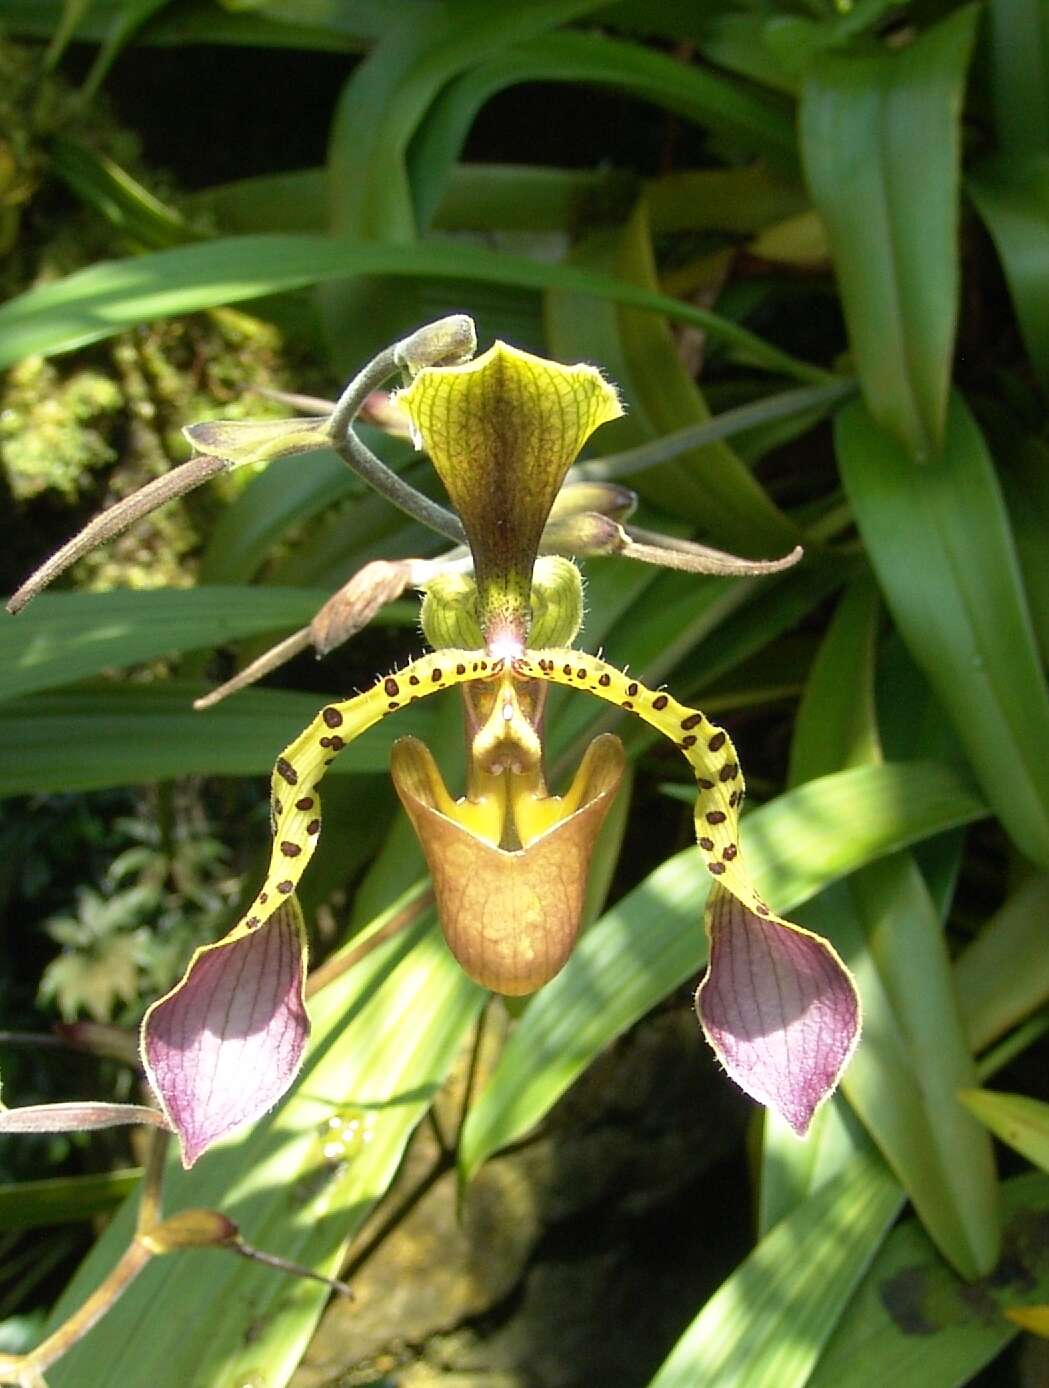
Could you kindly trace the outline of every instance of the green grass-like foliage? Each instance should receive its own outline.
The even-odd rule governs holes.
[[[978,1087],[1027,1046],[1044,1046],[1046,875],[1049,871],[1049,195],[1049,20],[1042,0],[999,0],[910,11],[886,2],[662,5],[566,0],[519,5],[342,3],[224,5],[0,0],[0,30],[38,43],[42,69],[55,69],[72,37],[98,45],[86,102],[152,45],[216,44],[362,55],[332,108],[326,165],[206,187],[176,211],[68,129],[11,145],[10,197],[0,185],[0,239],[17,246],[39,187],[57,186],[111,228],[112,258],[30,284],[0,307],[0,365],[74,353],[159,319],[238,306],[297,334],[333,386],[375,350],[446,309],[476,316],[483,337],[602,367],[627,405],[581,472],[625,482],[641,496],[641,523],[758,558],[806,546],[802,568],[762,579],[697,577],[604,558],[587,565],[585,648],[718,712],[745,753],[753,804],[741,827],[752,872],[771,905],[830,938],[858,980],[866,1028],[850,1069],[803,1144],[771,1117],[755,1130],[757,1161],[738,1160],[739,1205],[758,1209],[753,1248],[669,1346],[650,1388],[872,1388],[882,1382],[961,1388],[1018,1333],[1005,1310],[1049,1301],[1035,1230],[1049,1202],[1044,1174],[998,1181],[987,1128],[1044,1169],[1049,1093],[999,1095]],[[246,690],[208,713],[192,712],[217,647],[241,664],[306,623],[334,588],[371,559],[435,552],[432,537],[362,489],[330,452],[285,459],[214,502],[210,544],[186,590],[51,593],[0,626],[0,797],[264,774],[322,699],[287,685]],[[483,1003],[425,917],[383,943],[317,996],[306,1070],[277,1112],[166,1184],[169,1207],[221,1206],[252,1242],[334,1275],[469,1036]],[[641,729],[626,733],[633,797],[597,845],[584,937],[564,971],[522,1007],[458,1134],[460,1181],[539,1126],[577,1078],[623,1034],[698,978],[707,955],[700,924],[708,880],[694,849],[649,841],[631,825],[639,804],[674,822],[678,769]],[[325,1308],[325,1289],[214,1253],[187,1252],[157,1262],[46,1379],[51,1387],[226,1388],[287,1385]],[[398,729],[385,724],[337,760],[328,813],[346,829],[318,858],[305,908],[333,898],[337,948],[381,930],[422,860],[377,782]],[[500,93],[529,82],[558,83],[581,108],[600,90],[665,147],[659,175],[626,150],[594,151],[593,169],[461,161],[474,120]],[[112,1211],[136,1177],[116,1159],[112,1171],[0,1188],[0,1225],[15,1232]],[[605,706],[552,692],[546,718],[555,780],[614,719]],[[53,1328],[95,1287],[129,1241],[135,1196],[126,1198],[50,1314]],[[447,694],[412,725],[454,775],[462,727]],[[374,1140],[332,1161],[318,1133],[347,1109],[366,1116]],[[379,663],[419,650],[407,602],[384,615]],[[416,485],[432,486],[404,445],[373,430],[368,439]],[[365,685],[376,672],[352,647],[333,682]],[[362,817],[359,787],[375,792],[374,814]]]

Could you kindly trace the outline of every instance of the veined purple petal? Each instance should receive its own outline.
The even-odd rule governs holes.
[[[149,1081],[180,1139],[184,1166],[188,1169],[208,1147],[242,1123],[260,1117],[284,1095],[298,1071],[308,1034],[308,1021],[304,1007],[305,939],[301,913],[295,898],[288,898],[261,927],[196,952],[180,985],[149,1009],[143,1025],[142,1052]]]
[[[696,1006],[704,1032],[729,1075],[754,1099],[777,1110],[799,1136],[804,1137],[816,1108],[833,1091],[855,1045],[860,1027],[859,999],[850,976],[831,945],[822,938],[773,917],[761,917],[719,884],[714,885],[708,902],[709,970],[696,995]]]

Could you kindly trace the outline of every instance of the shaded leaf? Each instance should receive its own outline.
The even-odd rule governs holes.
[[[953,400],[942,455],[935,463],[915,468],[902,448],[880,430],[859,401],[844,408],[837,417],[835,437],[839,466],[862,535],[889,607],[917,665],[922,669],[951,721],[991,805],[1023,853],[1034,862],[1049,867],[1049,767],[1043,751],[1049,744],[1049,699],[1004,504],[985,444],[962,399]]]
[[[1027,153],[983,161],[967,179],[967,188],[996,245],[1030,361],[1044,389],[1049,389],[1049,153]]]
[[[224,238],[197,245],[156,252],[133,259],[105,262],[19,295],[0,308],[0,367],[35,354],[48,355],[102,340],[134,324],[325,281],[372,274],[513,284],[535,289],[554,286],[647,309],[702,328],[755,363],[803,381],[822,381],[823,374],[728,320],[675,299],[570,267],[554,266],[484,249],[437,241],[409,245],[357,242],[321,236],[272,235]]]
[[[961,144],[960,111],[978,11],[970,6],[960,9],[899,52],[886,51],[876,56],[822,56],[808,71],[801,96],[800,123],[803,160],[813,200],[826,225],[834,257],[848,329],[864,395],[872,415],[918,459],[938,454],[945,424],[958,305],[958,230]]]
[[[322,697],[274,690],[245,690],[234,700],[203,713],[193,711],[192,701],[206,692],[204,685],[167,682],[155,685],[108,685],[41,694],[0,704],[0,745],[18,752],[0,762],[0,796],[49,791],[86,790],[189,775],[267,775],[272,767],[274,749],[284,745],[316,712]],[[394,729],[378,729],[341,756],[333,769],[336,773],[385,772]],[[424,737],[431,721],[426,710],[412,710],[403,720]]]
[[[121,590],[104,593],[57,593],[40,595],[18,618],[0,618],[0,700],[67,684],[109,670],[187,651],[221,645],[253,635],[297,627],[309,621],[328,595],[320,590],[212,586],[193,589]]]

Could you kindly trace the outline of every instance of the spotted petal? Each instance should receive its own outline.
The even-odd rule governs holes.
[[[551,649],[513,660],[516,675],[580,688],[631,712],[672,740],[692,767],[698,788],[695,819],[698,846],[714,880],[708,898],[705,921],[711,940],[710,966],[696,1002],[706,1035],[731,1077],[753,1098],[778,1110],[798,1135],[803,1137],[818,1105],[832,1093],[855,1047],[860,1027],[860,1002],[851,976],[830,943],[776,916],[755,889],[746,868],[738,827],[744,784],[737,756],[728,735],[699,712],[581,652]]]

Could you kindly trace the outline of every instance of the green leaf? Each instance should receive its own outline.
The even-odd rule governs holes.
[[[650,310],[701,328],[756,364],[804,381],[822,383],[826,374],[774,348],[755,335],[716,314],[608,277],[489,251],[484,248],[436,241],[407,245],[355,242],[317,236],[274,235],[226,238],[96,265],[22,294],[0,307],[0,367],[36,354],[48,355],[102,340],[134,324],[252,298],[282,290],[360,275],[385,275],[512,284],[535,289],[557,287]]]
[[[808,1382],[808,1388],[870,1388],[874,1364],[879,1378],[899,1388],[964,1388],[1019,1330],[1001,1314],[1008,1307],[1044,1303],[1049,1297],[1049,1260],[1037,1231],[1044,1228],[1049,1202],[1049,1179],[1037,1172],[1005,1181],[1002,1188],[1007,1256],[1001,1275],[973,1284],[963,1281],[944,1264],[915,1220],[894,1229],[877,1255]]]
[[[22,1230],[90,1219],[97,1215],[110,1213],[119,1203],[137,1189],[142,1173],[140,1167],[82,1176],[71,1176],[23,1182],[0,1186],[0,1230]]]
[[[1049,1000],[1049,952],[1045,948],[1045,923],[1049,915],[1049,877],[1036,874],[1012,892],[957,960],[955,972],[958,996],[972,1049],[980,1051]]]
[[[421,922],[382,944],[312,1000],[313,1033],[302,1076],[280,1108],[236,1141],[221,1144],[188,1174],[169,1163],[164,1200],[169,1211],[195,1206],[218,1208],[236,1220],[248,1242],[329,1274],[336,1273],[348,1243],[396,1173],[406,1141],[431,1102],[479,1010],[484,995],[455,966],[431,920]],[[214,1251],[205,1255],[184,1253],[154,1261],[89,1336],[47,1374],[52,1388],[119,1382],[161,1388],[239,1388],[248,1383],[284,1388],[328,1299],[328,1289]],[[93,1250],[53,1312],[53,1327],[94,1288],[131,1237],[134,1203],[130,1201]]]
[[[789,784],[794,785],[848,768],[873,763],[881,759],[874,708],[874,659],[878,612],[878,592],[870,578],[865,574],[853,582],[842,597],[813,665],[796,717],[790,757]]]
[[[987,7],[986,47],[989,59],[990,91],[999,143],[1008,154],[1049,153],[1049,14],[1043,0],[992,0]]]
[[[0,700],[51,688],[110,670],[186,651],[221,645],[253,635],[300,627],[308,622],[329,595],[317,590],[215,586],[196,589],[42,594],[18,618],[0,618]]]
[[[492,1152],[532,1128],[600,1051],[653,1006],[703,967],[707,950],[700,923],[708,883],[695,850],[687,850],[667,860],[588,931],[563,972],[535,997],[508,1043],[491,1080],[468,1118],[461,1153],[461,1170],[467,1179]],[[980,817],[986,811],[964,780],[933,763],[860,767],[805,784],[748,815],[742,828],[752,875],[774,909],[786,912],[838,877],[883,854],[948,827]]]
[[[0,704],[0,745],[10,750],[0,763],[0,796],[95,789],[190,775],[264,775],[270,772],[276,755],[316,713],[324,697],[273,690],[248,690],[206,712],[194,712],[191,701],[207,691],[203,685],[169,681],[154,685],[102,685],[41,694]],[[393,737],[411,731],[425,738],[432,716],[428,709],[412,710],[393,727],[388,721],[348,749],[332,766],[332,773],[386,772]]]
[[[1049,389],[1049,153],[1027,153],[1019,156],[994,158],[981,163],[966,182],[968,190],[989,231],[999,255],[1030,361],[1043,389]]]
[[[266,18],[250,10],[235,11],[226,6],[179,5],[173,14],[159,14],[140,36],[140,42],[165,46],[199,43],[348,51],[353,52],[364,42],[377,38],[388,24],[388,7],[380,0],[353,0],[349,8],[340,0],[297,0],[281,20]],[[46,38],[50,36],[67,0],[1,0],[0,19],[8,32]],[[91,0],[86,13],[77,20],[76,39],[102,42],[120,20],[127,0]],[[279,9],[275,4],[266,6],[267,13]],[[415,0],[422,7],[424,0]]]
[[[830,900],[821,901],[819,917],[803,914],[801,923],[827,932],[854,974],[863,1001],[864,1027],[861,1042],[842,1081],[843,1091],[905,1190],[938,1249],[968,1280],[988,1273],[999,1256],[996,1182],[991,1144],[958,1102],[958,1090],[975,1084],[976,1073],[965,1035],[940,919],[912,855],[895,853],[855,873]]]
[[[436,228],[448,230],[554,231],[571,229],[599,213],[612,213],[632,202],[636,181],[628,172],[609,169],[572,170],[526,165],[503,165],[470,162],[451,169],[433,220]],[[224,234],[267,232],[321,232],[328,226],[328,169],[314,168],[248,178],[202,190],[190,197],[190,206],[210,215]]]
[[[50,144],[50,167],[79,198],[106,218],[115,229],[137,246],[145,248],[163,248],[200,239],[199,233],[114,161],[74,139],[57,135]]]
[[[773,557],[792,548],[800,536],[796,526],[773,502],[727,443],[722,440],[690,451],[678,461],[642,479],[642,490],[671,514],[697,518],[714,543],[750,557]],[[652,315],[621,307],[618,314],[620,337],[631,397],[639,409],[647,427],[657,438],[682,427],[710,421],[710,411],[690,372],[685,369],[668,325]],[[617,268],[624,280],[653,291],[658,283],[647,205],[642,198],[623,230],[617,254]],[[653,490],[657,476],[662,478],[662,488]]]
[[[1049,701],[1004,504],[984,442],[962,399],[954,398],[942,455],[935,463],[915,468],[903,449],[877,427],[860,401],[845,407],[837,417],[835,439],[840,469],[864,542],[899,630],[950,719],[991,805],[1023,853],[1034,862],[1049,867]]]
[[[959,1096],[966,1108],[998,1138],[1043,1171],[1049,1172],[1049,1104],[1022,1095],[978,1089],[961,1090]]]
[[[992,426],[990,440],[1007,506],[1026,592],[1043,664],[1049,666],[1049,551],[1044,540],[1049,533],[1049,445],[1036,435],[1024,432],[1014,425],[1002,428]]]
[[[804,82],[800,114],[802,152],[809,186],[830,237],[850,338],[865,398],[873,416],[918,458],[927,458],[940,450],[945,423],[959,295],[958,234],[961,141],[960,113],[978,10],[968,5],[933,27],[903,50],[871,57],[825,56],[815,61]]]
[[[94,98],[106,75],[123,48],[141,27],[152,17],[170,4],[172,0],[125,0],[124,5],[116,13],[83,86],[82,97],[87,102]]]
[[[895,1184],[876,1158],[859,1156],[773,1228],[707,1302],[651,1382],[648,1388],[765,1388],[802,1388],[881,1238],[899,1209],[900,1197]]]
[[[435,197],[460,153],[477,113],[495,93],[517,84],[539,81],[599,85],[660,106],[703,128],[731,136],[745,148],[791,167],[796,159],[795,134],[787,105],[770,95],[729,80],[713,70],[681,63],[669,55],[600,33],[564,30],[522,42],[484,63],[471,67],[443,90],[430,109],[410,150],[414,186],[423,182],[430,195],[419,207],[420,222],[427,224],[434,210]]]

